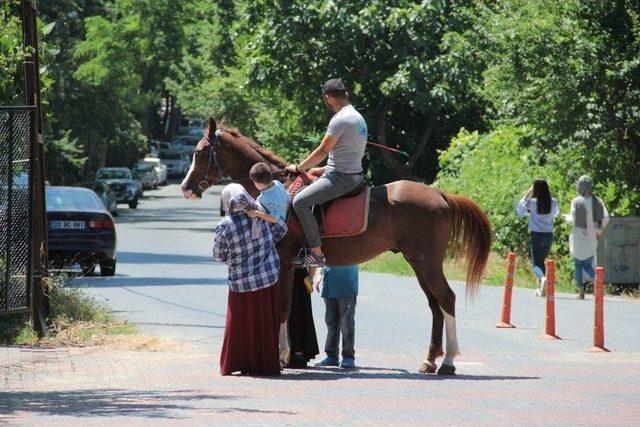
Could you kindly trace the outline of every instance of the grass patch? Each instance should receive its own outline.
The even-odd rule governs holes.
[[[111,313],[107,304],[92,297],[83,289],[65,287],[69,279],[64,276],[49,277],[47,284],[50,298],[50,316],[47,320],[50,334],[46,337],[39,338],[33,329],[28,314],[19,314],[0,317],[0,343],[14,345],[31,345],[48,346],[71,345],[79,346],[92,345],[98,345],[114,342],[114,337],[124,337],[136,335],[136,327],[117,318]]]
[[[361,265],[361,271],[385,273],[404,276],[415,276],[411,267],[400,253],[385,252],[376,258]],[[506,276],[507,258],[491,252],[489,259],[485,277],[482,282],[484,285],[503,286]],[[514,286],[535,289],[537,283],[529,260],[520,258],[516,266],[516,271],[514,279]],[[444,266],[445,276],[450,280],[465,281],[465,262],[455,262],[451,260],[446,260]],[[558,269],[556,289],[562,292],[573,292],[573,285],[571,277],[572,271]]]

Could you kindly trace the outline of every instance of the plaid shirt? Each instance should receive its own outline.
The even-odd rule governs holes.
[[[213,252],[214,259],[226,263],[228,267],[228,279],[230,289],[235,292],[247,292],[254,291],[271,286],[277,281],[279,276],[280,262],[275,245],[286,234],[287,230],[285,223],[281,220],[274,224],[259,219],[261,234],[260,238],[252,239],[252,221],[247,215],[241,214],[239,215],[228,215],[220,221],[216,229]]]

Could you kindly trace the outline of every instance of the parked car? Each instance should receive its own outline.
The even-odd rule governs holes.
[[[167,174],[170,176],[176,176],[181,177],[185,176],[188,171],[190,167],[190,159],[186,156],[179,150],[173,150],[169,151],[165,151],[161,152],[159,158],[166,164],[167,170]]]
[[[181,120],[179,129],[178,130],[178,134],[182,135],[184,134],[188,134],[194,129],[202,129],[206,126],[204,122],[201,118],[193,117],[190,118],[186,117]],[[202,135],[202,133],[199,134]]]
[[[159,181],[158,175],[155,169],[153,164],[141,161],[135,165],[133,170],[134,174],[134,178],[141,182],[144,189],[154,189],[158,187]]]
[[[106,182],[101,180],[95,180],[95,181],[80,183],[78,186],[90,189],[94,191],[98,196],[101,200],[109,212],[114,216],[118,216],[117,207],[117,199],[115,194]]]
[[[151,164],[154,168],[157,175],[158,183],[162,185],[166,185],[167,181],[167,167],[161,159],[152,157],[146,157],[143,161],[146,163]]]
[[[138,181],[134,179],[130,170],[124,167],[108,167],[104,168],[100,168],[97,172],[96,178],[99,180],[104,180],[115,194],[116,195],[117,203],[127,203],[131,209],[137,209],[139,197],[142,197],[143,191],[142,184]]]
[[[173,143],[174,148],[179,150],[185,155],[191,157],[191,156],[195,150],[197,145],[202,137],[200,136],[186,135],[188,136],[181,136],[174,139],[172,145]]]
[[[92,273],[97,262],[100,266],[100,273],[104,276],[114,276],[116,269],[116,232],[113,218],[95,192],[85,188],[75,187],[60,187],[50,186],[45,189],[47,220],[48,252],[50,261],[55,265],[67,265],[79,263],[84,273]]]
[[[204,127],[192,127],[194,128],[189,128],[187,135],[193,136],[197,136],[202,137],[206,128]]]
[[[172,145],[168,142],[156,140],[151,140],[150,144],[149,145],[152,156],[158,156],[156,155],[160,153],[159,152],[164,150],[168,150],[172,148]]]

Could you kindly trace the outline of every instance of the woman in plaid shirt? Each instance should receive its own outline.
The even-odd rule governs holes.
[[[275,245],[286,234],[287,228],[282,220],[258,211],[255,201],[240,184],[229,184],[223,191],[221,196],[223,206],[228,215],[220,221],[216,229],[213,252],[214,259],[228,264],[228,282],[229,286],[228,307],[225,332],[220,362],[222,375],[229,375],[238,371],[243,374],[264,375],[280,374],[280,366],[278,354],[278,339],[280,324],[280,298],[278,281],[280,262]]]

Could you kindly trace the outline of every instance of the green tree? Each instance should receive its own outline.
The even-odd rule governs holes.
[[[19,5],[19,1],[15,0],[0,2],[0,105],[10,105],[16,103],[22,104],[24,101],[24,95],[21,89],[23,87],[21,70],[23,57],[21,24],[18,11]]]
[[[484,74],[484,93],[495,121],[534,126],[540,136],[530,142],[540,148],[539,163],[554,161],[559,169],[565,163],[571,164],[573,173],[562,175],[568,188],[581,173],[590,173],[604,187],[618,188],[612,208],[633,206],[630,212],[640,213],[640,175],[635,172],[640,160],[640,54],[640,1],[569,0],[537,1],[511,0],[484,10],[479,20],[483,25],[478,27],[483,36],[483,57],[488,66]]]
[[[407,1],[353,1],[336,3],[323,1],[281,1],[259,0],[248,4],[243,16],[241,30],[250,35],[251,41],[245,46],[249,50],[250,82],[253,87],[278,91],[304,111],[302,125],[321,133],[329,117],[320,98],[320,86],[328,78],[341,77],[350,88],[352,101],[364,114],[369,125],[371,138],[410,152],[411,156],[406,162],[384,151],[376,151],[370,156],[374,181],[385,181],[394,177],[417,177],[428,180],[433,179],[437,167],[436,150],[447,146],[451,137],[463,126],[474,129],[481,126],[482,103],[471,89],[480,77],[481,63],[461,35],[471,30],[474,1],[451,2],[439,1],[418,3]]]

